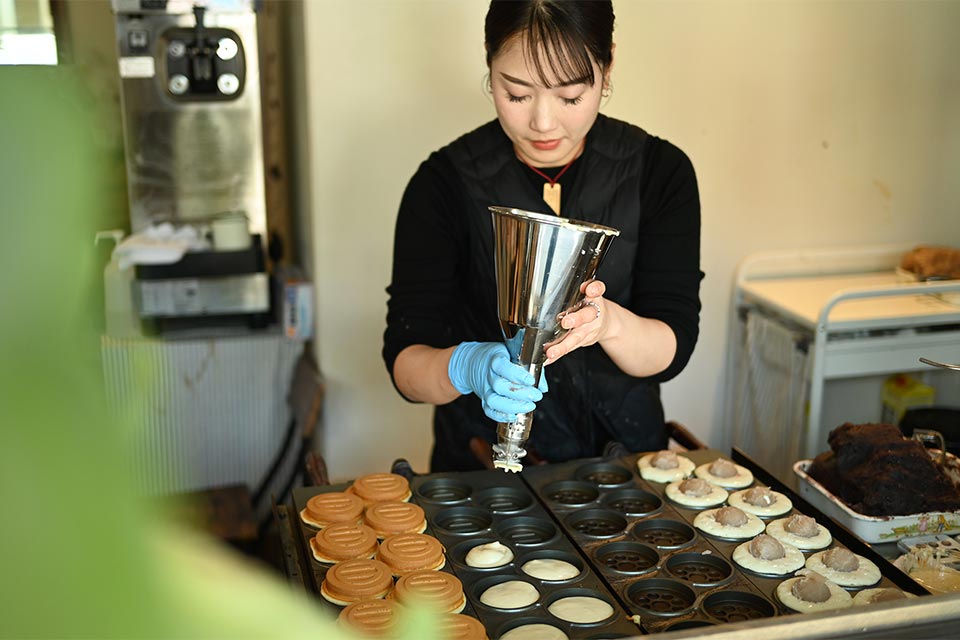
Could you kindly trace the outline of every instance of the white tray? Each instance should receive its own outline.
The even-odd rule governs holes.
[[[796,462],[792,468],[799,479],[799,493],[809,502],[827,516],[846,527],[867,543],[891,542],[907,537],[928,534],[960,532],[960,511],[948,512],[932,512],[900,516],[867,516],[854,511],[843,501],[806,473],[813,460],[806,459]],[[947,453],[949,459],[954,457]]]

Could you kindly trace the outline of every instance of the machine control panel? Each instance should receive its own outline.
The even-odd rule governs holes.
[[[242,91],[245,83],[245,67],[242,43],[239,36],[231,30],[222,28],[206,28],[200,33],[197,29],[181,28],[172,28],[162,34],[161,39],[166,80],[165,85],[170,96],[177,100],[228,100],[236,98]]]

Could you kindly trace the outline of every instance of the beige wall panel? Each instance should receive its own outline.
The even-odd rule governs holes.
[[[703,208],[703,307],[701,339],[690,366],[663,389],[666,412],[712,444],[726,449],[730,443],[722,412],[732,279],[737,263],[750,252],[783,248],[919,241],[960,242],[960,85],[956,81],[956,61],[960,59],[960,2],[762,2],[618,0],[614,96],[603,110],[676,143],[690,155],[698,172]],[[380,357],[395,212],[406,181],[429,152],[495,115],[481,88],[484,73],[482,31],[486,3],[430,0],[313,0],[304,4],[306,98],[304,118],[314,258],[311,269],[317,281],[318,359],[329,384],[324,447],[332,477],[342,479],[387,468],[395,457],[405,457],[425,472],[430,444],[430,408],[406,404],[392,388]]]

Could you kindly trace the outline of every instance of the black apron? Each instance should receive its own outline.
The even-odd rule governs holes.
[[[550,389],[535,410],[528,449],[544,460],[554,462],[600,455],[607,442],[618,441],[632,451],[664,449],[667,439],[658,384],[623,373],[597,345],[575,350],[544,369]],[[493,250],[493,228],[488,206],[497,205],[550,214],[541,194],[529,181],[498,121],[494,120],[456,140],[440,151],[456,168],[463,187],[463,206],[467,208],[469,256],[465,256],[459,333],[467,340],[503,341],[498,321]],[[597,275],[607,286],[606,297],[628,308],[634,275],[641,216],[641,179],[647,134],[641,128],[600,115],[591,129],[572,184],[564,187],[563,217],[615,227],[622,232],[611,244]],[[431,462],[432,472],[484,468],[468,446],[474,436],[496,444],[496,423],[484,415],[479,398],[470,393],[435,409],[434,426],[435,442]]]

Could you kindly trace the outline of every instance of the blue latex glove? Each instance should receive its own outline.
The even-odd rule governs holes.
[[[464,342],[459,345],[452,354],[448,367],[448,375],[455,388],[461,393],[474,393],[481,399],[484,412],[489,418],[498,422],[514,422],[518,414],[531,412],[547,390],[546,376],[541,373],[539,386],[534,386],[533,376],[521,366],[512,363],[505,345],[492,342]]]

